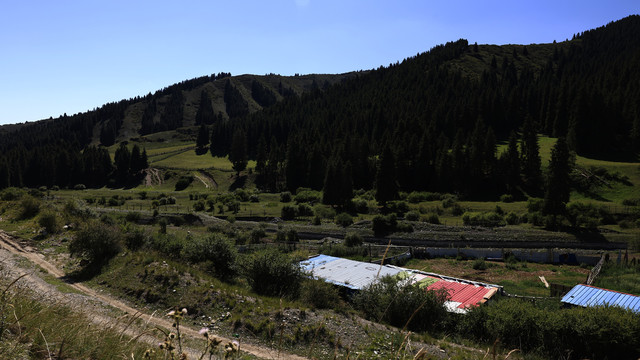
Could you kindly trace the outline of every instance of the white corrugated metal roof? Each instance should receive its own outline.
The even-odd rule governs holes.
[[[362,289],[376,280],[387,275],[396,275],[404,270],[384,265],[382,266],[377,264],[367,263],[324,255],[320,255],[301,262],[302,270],[311,273],[314,278],[321,278],[328,282],[354,289]]]

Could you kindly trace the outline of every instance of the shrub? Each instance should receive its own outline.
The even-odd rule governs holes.
[[[463,214],[464,212],[464,210],[459,203],[453,203],[455,204],[451,205],[451,214],[454,216],[459,216]]]
[[[502,215],[498,214],[494,212],[483,213],[473,212],[467,212],[462,217],[464,225],[473,226],[480,226],[489,227],[504,226],[504,221]]]
[[[127,214],[125,216],[126,221],[130,222],[135,223],[139,221],[141,217],[141,215],[139,212],[131,211],[129,212],[127,212]]]
[[[276,249],[268,249],[263,251],[257,252],[248,257],[243,265],[243,274],[254,291],[259,294],[273,296],[287,296],[296,297],[303,275],[298,262],[293,260],[286,254],[281,253]]]
[[[372,221],[372,229],[376,236],[384,236],[387,234],[395,231],[397,226],[397,219],[395,214],[390,214],[386,216],[380,215],[375,216]]]
[[[615,219],[606,207],[602,206],[597,206],[592,204],[578,203],[571,203],[566,207],[567,218],[571,224],[575,227],[595,228],[599,225],[615,224]]]
[[[281,210],[281,218],[285,220],[293,220],[298,214],[298,208],[292,205],[285,205]]]
[[[127,231],[124,235],[125,244],[127,248],[134,251],[139,249],[148,241],[148,236],[142,228],[134,228]]]
[[[363,240],[362,236],[357,233],[353,232],[350,232],[345,235],[344,240],[344,245],[349,247],[353,247],[362,245],[363,244]]]
[[[350,200],[349,208],[355,212],[358,213],[363,214],[367,214],[369,211],[368,203],[365,199],[359,198],[355,198]]]
[[[304,203],[315,204],[321,202],[322,198],[322,194],[318,191],[316,191],[304,188],[299,188],[294,199],[297,204]]]
[[[392,201],[387,203],[387,207],[388,207],[390,211],[395,213],[399,216],[403,216],[405,213],[409,211],[409,207],[406,201]]]
[[[89,265],[101,265],[105,263],[120,252],[122,248],[121,232],[116,227],[97,221],[90,221],[78,231],[76,235],[69,243],[69,251],[72,256],[78,256],[88,261]]]
[[[41,213],[38,220],[38,224],[46,230],[50,234],[54,234],[58,233],[61,229],[60,223],[57,216],[55,212],[48,210]]]
[[[514,199],[513,195],[509,194],[504,194],[500,196],[500,201],[506,203],[510,203],[514,201]]]
[[[442,200],[442,204],[443,208],[448,208],[454,205],[457,201],[457,197],[449,194],[447,194]]]
[[[164,218],[160,218],[157,223],[158,223],[159,227],[159,233],[162,234],[166,234],[167,230],[168,221],[167,219],[163,217]]]
[[[410,223],[404,222],[399,222],[396,228],[397,233],[398,232],[409,233],[413,232],[413,227]]]
[[[185,241],[182,253],[185,259],[194,263],[207,262],[207,267],[218,277],[224,279],[230,279],[235,275],[236,271],[237,252],[235,246],[221,234],[213,234],[203,237],[188,237]]]
[[[640,323],[633,312],[616,307],[601,306],[597,307],[561,309],[537,306],[530,302],[517,299],[504,299],[491,305],[472,308],[467,315],[460,319],[459,332],[483,341],[493,341],[499,338],[501,343],[510,348],[515,347],[525,352],[534,352],[542,354],[549,358],[562,358],[571,353],[572,358],[613,359],[628,359],[637,358],[640,354],[640,339],[637,335],[640,330]],[[615,346],[611,346],[612,339],[615,339]]]
[[[305,203],[301,203],[300,205],[299,203],[297,210],[298,216],[313,216],[313,209],[309,204]]]
[[[335,223],[343,227],[347,227],[352,224],[353,224],[353,220],[352,216],[347,213],[339,213],[335,218]]]
[[[485,260],[484,258],[475,259],[472,266],[474,270],[485,270],[487,269],[487,265]]]
[[[39,213],[41,204],[39,200],[30,195],[22,196],[22,200],[20,202],[20,206],[19,219],[28,219],[33,217]]]
[[[194,178],[193,176],[181,176],[178,180],[175,185],[175,191],[181,191],[185,189],[193,182]]]
[[[423,192],[414,192],[416,191],[409,193],[406,199],[409,203],[418,203],[428,201],[438,201],[443,199],[443,195],[439,193]]]
[[[517,214],[513,212],[509,212],[505,218],[507,224],[512,225],[516,225],[520,223],[520,219],[518,215]]]
[[[285,192],[280,193],[280,202],[287,203],[291,202],[292,200],[292,195],[289,191],[285,191]]]
[[[440,224],[440,222],[438,214],[434,213],[430,213],[426,218],[426,222],[432,224]]]
[[[395,326],[415,331],[436,330],[442,326],[447,314],[444,305],[446,294],[442,292],[426,291],[418,285],[410,284],[395,277],[385,276],[380,281],[372,283],[360,291],[354,298],[354,306],[364,313],[367,318],[377,321],[381,320]]]
[[[20,198],[25,194],[24,190],[18,188],[12,187],[11,187],[4,189],[0,194],[0,199],[4,201],[12,201],[16,200]]]
[[[260,242],[262,238],[266,237],[266,231],[262,228],[260,227],[255,229],[251,230],[249,238],[250,238],[251,243],[255,244]]]
[[[300,293],[300,299],[307,304],[310,304],[312,307],[320,309],[325,309],[334,307],[340,300],[340,296],[337,289],[333,285],[322,280],[308,279],[302,282]]]
[[[537,212],[542,211],[542,210],[544,206],[544,199],[538,198],[530,198],[527,200],[527,204],[526,206],[529,213]]]
[[[250,194],[249,201],[253,203],[258,203],[260,200],[258,195],[254,194],[252,194],[251,196]]]
[[[410,211],[405,214],[405,219],[411,221],[419,221],[420,219],[420,214],[416,211]]]
[[[297,232],[295,229],[291,228],[290,228],[286,230],[286,240],[289,242],[297,242],[299,241],[299,237]]]
[[[319,204],[315,206],[314,207],[314,213],[315,215],[325,219],[333,219],[336,215],[336,213],[334,209],[330,207],[324,206]]]
[[[193,204],[193,207],[194,211],[200,212],[205,210],[205,205],[204,201],[200,200]]]

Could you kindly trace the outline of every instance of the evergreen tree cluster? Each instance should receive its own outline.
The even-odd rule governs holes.
[[[349,189],[369,189],[407,191],[420,190],[458,193],[477,198],[522,191],[539,196],[545,192],[537,139],[538,134],[566,138],[567,150],[594,157],[633,157],[640,146],[640,39],[640,16],[631,16],[606,26],[579,34],[572,41],[538,45],[493,47],[467,43],[464,39],[437,46],[427,52],[375,70],[355,73],[332,85],[315,81],[300,96],[280,81],[276,90],[283,100],[275,102],[276,94],[260,80],[251,82],[251,97],[264,109],[250,114],[247,101],[234,78],[225,73],[188,80],[140,98],[109,104],[95,111],[41,122],[0,133],[0,184],[29,184],[57,181],[41,178],[28,162],[41,154],[53,164],[52,154],[67,152],[72,159],[81,158],[81,151],[91,142],[94,127],[99,126],[101,144],[115,143],[126,109],[135,102],[145,103],[140,122],[140,134],[179,128],[185,124],[185,92],[200,91],[196,124],[207,126],[199,133],[198,145],[206,150],[207,130],[211,155],[237,157],[237,170],[248,157],[256,159],[259,186],[267,190],[294,190],[300,187],[329,191],[331,203],[339,203]],[[225,114],[214,114],[211,95],[204,86],[218,80],[224,81]],[[495,154],[498,141],[509,141],[505,153]],[[392,200],[394,195],[381,195],[380,202]],[[120,181],[124,181],[124,171],[118,170]],[[43,168],[53,167],[40,163]]]

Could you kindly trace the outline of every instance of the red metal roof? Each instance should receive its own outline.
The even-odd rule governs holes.
[[[476,306],[480,304],[485,297],[491,290],[490,288],[460,282],[437,279],[440,280],[428,286],[427,289],[432,290],[445,289],[448,294],[448,300],[453,302],[460,303],[459,308],[463,309],[470,306]]]

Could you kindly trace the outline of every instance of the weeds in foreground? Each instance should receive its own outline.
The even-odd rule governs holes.
[[[188,359],[188,354],[183,348],[182,344],[183,336],[180,327],[181,322],[188,312],[185,307],[180,310],[176,309],[171,311],[165,315],[173,320],[172,326],[175,330],[175,332],[157,328],[164,334],[164,338],[163,342],[159,343],[157,351],[153,349],[147,349],[143,356],[144,359],[157,359],[184,360]],[[203,328],[198,332],[205,338],[205,348],[197,360],[202,360],[206,358],[210,360],[217,359],[230,359],[235,358],[236,354],[239,353],[240,347],[238,341],[230,341],[222,347],[223,339],[217,336],[210,334],[208,328]]]

